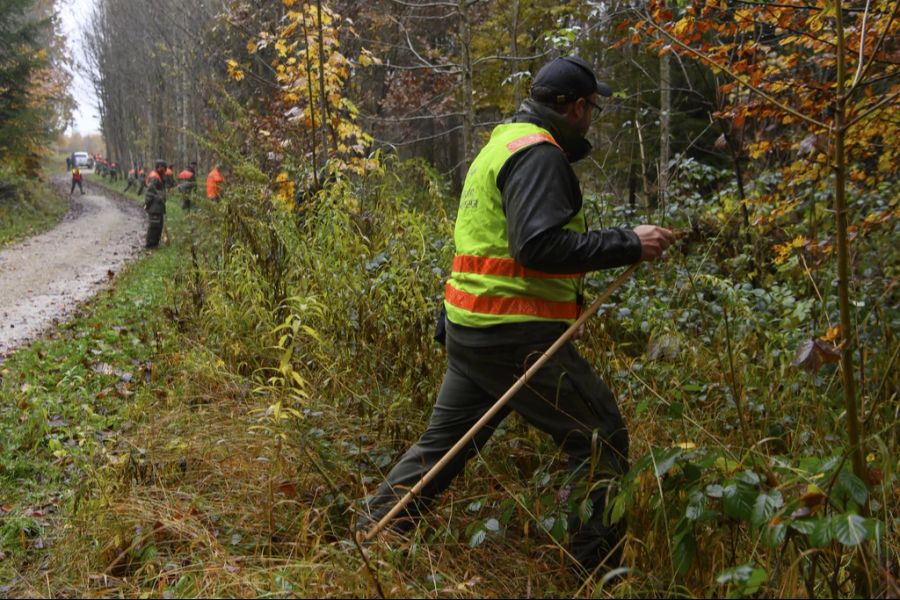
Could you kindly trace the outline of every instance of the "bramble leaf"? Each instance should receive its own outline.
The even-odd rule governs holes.
[[[732,481],[723,488],[723,506],[727,515],[737,519],[749,522],[751,518],[755,501],[758,494],[757,490],[751,486],[743,482]]]
[[[847,546],[855,546],[861,544],[867,538],[867,531],[865,527],[865,519],[857,514],[848,513],[834,517],[833,524],[834,537],[841,543]]]

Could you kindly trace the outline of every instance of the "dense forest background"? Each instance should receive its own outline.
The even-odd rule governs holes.
[[[78,489],[77,528],[62,539],[69,559],[53,571],[56,583],[76,592],[98,585],[96,573],[117,578],[102,584],[133,595],[161,590],[180,595],[673,596],[897,596],[898,288],[900,1],[700,1],[387,0],[351,1],[98,0],[87,22],[84,64],[97,92],[107,156],[122,163],[223,164],[228,185],[223,203],[206,205],[186,222],[181,265],[170,281],[153,377],[166,385],[140,404],[151,416],[103,466],[80,466],[91,486]],[[632,469],[609,498],[607,519],[630,523],[622,569],[580,580],[567,567],[565,519],[590,505],[567,487],[554,444],[511,418],[410,539],[357,548],[350,533],[360,501],[423,428],[445,367],[443,353],[430,336],[452,254],[452,216],[468,164],[494,127],[528,95],[531,76],[549,59],[569,53],[584,57],[615,92],[589,135],[595,151],[578,166],[592,227],[658,222],[683,234],[666,262],[642,268],[591,327],[579,347],[616,393],[632,435]],[[611,278],[602,272],[588,278],[593,290],[602,290]],[[22,174],[28,157],[3,161]]]

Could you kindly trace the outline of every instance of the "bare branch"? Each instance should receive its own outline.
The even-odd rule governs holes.
[[[871,0],[866,0],[866,5],[861,28],[860,37],[860,44],[857,70],[853,80],[847,93],[852,94],[853,90],[859,82],[863,66],[867,22]]]
[[[872,50],[869,58],[861,73],[858,69],[856,78],[847,93],[848,97],[852,94],[859,85],[860,81],[866,76],[878,53],[890,29],[893,22],[897,15],[900,8],[900,0],[895,0],[894,9],[879,38]],[[862,48],[865,37],[865,26],[863,26],[863,31],[861,36],[860,63],[862,62],[863,49]]]
[[[390,0],[395,4],[411,8],[434,8],[438,7],[443,8],[451,8],[456,9],[459,4],[452,2],[433,2],[417,3],[405,2],[401,0]]]

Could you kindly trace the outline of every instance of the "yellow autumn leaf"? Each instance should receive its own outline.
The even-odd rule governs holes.
[[[227,59],[226,64],[229,76],[236,81],[240,81],[244,78],[244,74],[243,70],[239,67],[238,63],[233,59]]]
[[[753,24],[753,11],[750,9],[740,9],[735,11],[735,22],[739,25],[745,26]]]
[[[674,34],[679,37],[684,35],[692,30],[694,25],[694,17],[686,17],[679,20],[676,24],[674,28]]]
[[[839,337],[840,333],[840,326],[835,326],[829,328],[824,335],[820,339],[833,342]]]

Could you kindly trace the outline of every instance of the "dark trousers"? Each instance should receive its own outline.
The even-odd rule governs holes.
[[[616,548],[624,534],[625,522],[609,527],[602,524],[605,504],[606,481],[628,470],[628,433],[611,392],[569,342],[556,354],[474,439],[470,444],[433,479],[406,515],[418,515],[438,493],[443,491],[491,436],[494,430],[513,409],[531,424],[549,434],[569,457],[568,466],[583,489],[589,489],[593,507],[592,517],[584,523],[574,514],[569,519],[570,551],[584,568],[592,569],[602,562],[608,569],[617,566],[621,556],[621,547]],[[450,329],[447,338],[449,365],[426,431],[390,472],[369,503],[370,515],[360,522],[367,527],[381,518],[463,435],[552,343],[553,339],[539,340],[520,345],[506,345],[480,348],[461,346]]]
[[[70,191],[70,195],[73,193],[76,186],[78,187],[82,195],[84,195],[84,192],[81,180],[74,180],[73,178]]]
[[[146,238],[146,248],[154,248],[158,247],[163,228],[164,216],[163,214],[156,214],[150,213],[148,227]]]

